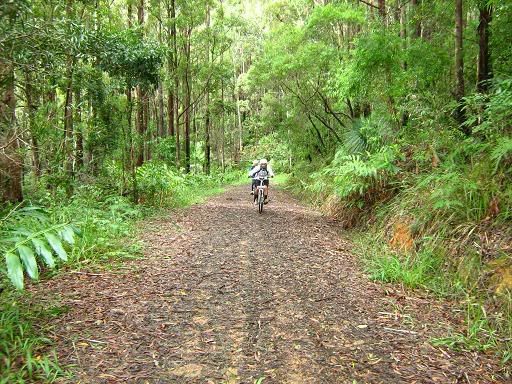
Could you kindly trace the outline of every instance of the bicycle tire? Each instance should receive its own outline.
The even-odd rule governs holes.
[[[261,214],[263,212],[264,200],[264,194],[262,189],[259,190],[258,199],[258,212]]]

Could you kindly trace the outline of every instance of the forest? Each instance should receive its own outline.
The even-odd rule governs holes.
[[[247,171],[254,159],[269,158],[282,190],[330,219],[350,241],[359,264],[370,280],[459,305],[462,328],[429,340],[437,348],[493,356],[503,377],[509,378],[512,346],[512,1],[490,0],[2,0],[0,10],[0,383],[55,382],[71,377],[67,367],[59,363],[47,334],[48,324],[65,312],[62,305],[46,306],[44,282],[60,280],[64,274],[114,267],[145,257],[144,245],[134,240],[142,221],[202,202],[232,185],[248,185]],[[249,206],[240,214],[255,217],[256,211]]]

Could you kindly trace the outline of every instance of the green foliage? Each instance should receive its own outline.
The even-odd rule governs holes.
[[[50,340],[42,335],[40,330],[32,325],[35,321],[45,321],[51,315],[53,308],[44,309],[40,308],[31,308],[30,311],[18,302],[16,296],[9,296],[5,293],[0,296],[0,383],[15,383],[36,382],[53,383],[68,375],[58,364],[56,356],[52,354],[47,354],[47,350],[52,344]]]
[[[338,98],[343,100],[347,97],[355,97],[360,100],[367,100],[374,97],[385,101],[389,97],[403,96],[405,92],[403,70],[401,66],[404,58],[400,37],[389,30],[378,29],[359,37],[355,43],[356,47],[349,62],[338,70],[335,94]],[[364,86],[372,83],[372,87]]]
[[[478,295],[470,300],[466,324],[466,334],[457,333],[440,341],[450,347],[484,351],[491,349],[501,354],[504,361],[510,356],[510,343],[499,341],[507,338],[512,328],[506,316],[483,316],[479,308],[485,308],[479,302],[495,306],[495,302],[482,287],[486,286],[484,261],[479,243],[480,232],[494,214],[493,225],[498,228],[511,219],[508,213],[510,191],[506,182],[493,176],[494,163],[490,157],[486,146],[469,142],[460,151],[450,148],[450,154],[441,165],[417,175],[410,175],[402,181],[401,191],[385,205],[378,207],[376,224],[370,228],[370,234],[358,240],[365,254],[365,266],[374,279],[402,284],[408,287],[426,289],[437,294],[459,297],[463,295]],[[416,251],[391,251],[387,245],[391,223],[404,221],[403,217],[410,218],[410,223],[406,220],[407,226]],[[510,298],[503,297],[498,300],[501,306],[510,305]],[[462,166],[468,157],[472,158],[472,165]],[[500,213],[492,205],[500,202]],[[502,235],[508,236],[506,229]],[[466,255],[474,255],[471,259]],[[496,334],[501,333],[501,339]]]
[[[170,197],[172,193],[181,182],[183,182],[183,177],[165,163],[151,161],[145,163],[137,169],[137,184],[144,196],[145,201],[154,202],[161,205],[165,199]]]
[[[473,298],[466,299],[466,319],[467,328],[465,333],[459,333],[455,332],[451,335],[447,337],[432,339],[433,346],[446,346],[456,350],[471,351],[479,351],[486,352],[495,349],[498,345],[498,335],[496,329],[492,325],[484,307],[481,303],[476,303]],[[506,363],[508,359],[506,354],[503,362]]]
[[[23,278],[23,268],[32,268],[30,272],[33,278],[42,267],[34,264],[34,258],[57,265],[57,259],[67,255],[69,268],[78,268],[96,265],[100,262],[122,260],[140,256],[140,245],[126,240],[134,234],[134,222],[144,216],[145,208],[133,204],[125,197],[116,195],[98,185],[82,185],[77,188],[71,200],[52,199],[51,195],[41,197],[47,206],[46,210],[30,207],[13,210],[7,213],[2,220],[2,250],[16,247],[7,260],[9,264],[16,264],[12,269],[18,274],[17,281]],[[17,296],[6,289],[0,299],[0,383],[25,382],[55,382],[68,375],[58,364],[56,357],[48,352],[51,342],[41,334],[40,325],[49,316],[59,315],[60,309],[44,311],[27,305]],[[172,205],[187,205],[198,201],[205,195],[217,193],[220,186],[247,180],[237,171],[215,174],[209,177],[198,175],[181,176],[178,184],[172,184],[177,173],[162,163],[147,163],[140,177],[160,179],[150,185],[157,191],[168,182],[172,187]],[[76,236],[72,225],[52,225],[56,222],[72,223],[80,228],[80,236]],[[147,201],[148,205],[158,204],[158,201]],[[32,326],[37,321],[38,328]]]
[[[252,164],[253,160],[257,160],[265,158],[269,161],[272,168],[277,174],[281,172],[286,173],[291,170],[290,165],[291,151],[287,142],[279,138],[278,132],[274,132],[274,133],[261,137],[256,145],[250,145],[245,147],[242,160],[248,167]]]
[[[372,153],[380,151],[383,148],[393,143],[392,138],[394,134],[392,124],[389,120],[389,116],[384,113],[377,114],[375,113],[366,118],[364,117],[358,119],[354,119],[351,126],[345,130],[343,146],[347,153],[353,155],[363,155],[367,153]]]
[[[511,164],[512,154],[512,137],[504,137],[500,139],[500,140],[492,151],[490,156],[494,163],[494,172],[496,172],[500,166],[500,165],[505,164]]]
[[[494,7],[493,18],[491,25],[491,33],[493,37],[490,42],[490,44],[494,58],[493,68],[495,73],[499,74],[503,74],[508,76],[512,76],[512,69],[510,65],[510,59],[512,56],[512,47],[504,36],[509,36],[512,32],[512,3],[495,0],[489,0],[489,3]]]
[[[337,27],[341,24],[349,24],[347,25],[355,24],[357,25],[365,22],[365,16],[362,8],[355,8],[348,4],[339,3],[337,4],[329,3],[322,7],[315,7],[308,21],[308,27],[316,33],[321,32],[328,32],[332,33],[332,28]]]
[[[417,186],[417,191],[420,196],[425,195],[426,190],[430,191],[427,202],[426,203],[433,208],[433,214],[439,213],[445,217],[456,218],[460,220],[478,220],[484,215],[488,206],[492,192],[486,189],[482,189],[482,185],[477,180],[469,178],[464,174],[459,171],[449,169],[444,172],[436,172],[426,176]]]
[[[472,155],[472,165],[460,165],[458,157],[468,155],[463,153],[457,154],[457,150],[452,150],[453,157],[433,170],[419,175],[410,175],[404,180],[406,187],[389,207],[392,214],[407,211],[416,217],[416,221],[424,228],[434,224],[435,228],[444,227],[450,227],[465,222],[477,222],[484,219],[488,216],[492,200],[499,200],[506,208],[510,203],[508,197],[508,186],[505,180],[493,177],[494,163],[488,155],[479,151]],[[507,220],[506,209],[497,217]]]
[[[512,77],[506,77],[489,82],[491,89],[491,93],[487,95],[477,93],[469,96],[465,99],[466,103],[467,118],[466,125],[472,129],[473,133],[488,140],[500,142],[503,135],[511,135],[511,129],[510,122],[512,118]]]
[[[182,182],[175,189],[173,194],[167,204],[173,206],[187,206],[201,202],[205,198],[222,192],[226,186],[237,184],[247,183],[247,178],[245,172],[241,172],[236,169],[232,169],[225,172],[219,172],[215,170],[209,175],[197,174],[189,174],[185,175]]]
[[[170,137],[160,138],[157,142],[154,151],[154,157],[159,160],[164,162],[168,165],[174,164],[176,157],[176,141],[174,136],[168,136]]]
[[[202,198],[219,192],[223,186],[240,182],[243,174],[236,170],[221,172],[213,171],[211,175],[206,175],[198,173],[182,174],[174,168],[160,161],[148,161],[137,169],[137,184],[140,190],[141,198],[141,202],[149,206],[186,206],[201,200]],[[198,153],[202,153],[203,149],[199,146]]]
[[[136,242],[126,241],[126,239],[133,236],[136,222],[144,216],[145,212],[142,207],[136,206],[126,197],[117,195],[93,185],[85,185],[78,188],[71,202],[63,204],[57,204],[52,207],[52,213],[56,220],[67,220],[74,219],[81,230],[81,234],[69,255],[70,265],[78,268],[103,261],[123,260],[140,256],[140,245]]]
[[[369,145],[368,141],[363,132],[362,125],[360,120],[356,120],[352,125],[344,134],[344,147],[347,153],[354,155],[365,153],[369,151]]]
[[[145,40],[140,32],[130,29],[125,29],[120,31],[114,30],[113,31],[103,30],[95,35],[91,42],[91,47],[95,50],[93,53],[99,60],[99,64],[102,69],[115,76],[124,77],[131,86],[157,84],[159,76],[159,71],[163,58],[163,53],[161,48],[154,42],[149,40]]]
[[[381,232],[398,217],[409,217],[417,251],[411,255],[376,250],[372,268],[385,281],[402,282],[411,287],[442,287],[438,280],[457,263],[458,255],[478,254],[484,248],[482,227],[506,234],[512,218],[512,131],[512,94],[511,63],[512,5],[502,1],[492,0],[493,13],[489,36],[492,76],[487,93],[476,93],[479,12],[482,2],[465,2],[464,48],[465,126],[454,119],[453,23],[454,3],[441,2],[411,2],[381,19],[362,2],[337,1],[320,3],[302,0],[264,2],[262,7],[235,2],[178,1],[178,13],[173,20],[158,1],[144,2],[144,23],[126,19],[126,7],[116,7],[104,1],[53,2],[20,0],[0,4],[0,56],[7,73],[0,73],[0,97],[14,78],[16,93],[16,116],[25,183],[24,192],[29,199],[46,208],[45,212],[16,210],[2,220],[0,248],[3,268],[17,286],[21,288],[25,273],[34,280],[67,259],[71,268],[115,257],[132,257],[138,253],[135,245],[121,244],[121,240],[133,234],[133,224],[152,206],[180,206],[190,204],[228,184],[240,182],[240,173],[229,169],[230,163],[248,165],[255,158],[267,157],[278,174],[290,171],[295,188],[304,188],[318,204],[329,204],[357,222],[372,221]],[[185,155],[185,138],[180,135],[180,143],[164,134],[159,118],[169,119],[171,95],[178,97],[176,129],[183,133],[183,124],[190,117],[190,153]],[[206,112],[211,120],[212,175],[203,175],[205,140],[203,136]],[[476,257],[471,264],[477,283],[461,279],[460,284],[469,291],[478,288],[482,259]],[[73,119],[72,143],[63,139],[64,114],[70,111]],[[184,174],[179,167],[190,157],[192,174]],[[139,155],[149,160],[135,170],[134,164]],[[75,236],[73,228],[63,222],[81,227],[82,236]],[[482,340],[482,333],[464,336],[468,340]],[[125,195],[138,196],[140,205],[134,205]],[[85,154],[81,163],[79,144],[83,144]],[[479,319],[478,311],[471,309],[473,319]],[[177,27],[175,42],[170,27]],[[229,171],[218,172],[219,163]],[[460,129],[471,132],[467,138]]]
[[[397,157],[396,149],[389,147],[380,150],[372,154],[368,153],[365,155],[347,155],[344,149],[339,150],[336,155],[330,166],[324,169],[323,173],[333,177],[334,189],[335,193],[343,199],[346,199],[359,205],[363,204],[365,199],[372,200],[375,198],[371,195],[378,193],[390,183],[399,170],[395,164]]]
[[[449,76],[451,70],[452,60],[451,56],[442,45],[434,44],[423,39],[413,39],[407,47],[403,58],[407,65],[407,69],[405,73],[407,84],[403,84],[417,95],[426,95],[431,92],[433,85],[444,93],[449,91],[444,87],[448,84],[445,83],[446,76]]]
[[[362,248],[365,252],[365,267],[371,278],[377,280],[384,282],[403,284],[409,288],[422,288],[431,290],[439,293],[447,290],[444,274],[441,269],[444,261],[442,256],[431,250],[424,250],[415,254],[408,254],[404,256],[392,251],[386,247],[382,247],[381,243],[367,250],[363,246]]]
[[[461,260],[461,264],[464,268],[455,269],[448,261],[445,245],[441,244],[434,238],[430,238],[422,244],[418,252],[413,251],[407,252],[392,250],[385,241],[381,233],[375,233],[377,226],[369,232],[354,237],[359,251],[363,254],[364,267],[372,279],[389,283],[401,284],[408,288],[415,289],[420,288],[444,297],[463,299],[465,318],[465,332],[453,331],[450,335],[432,340],[433,345],[450,347],[457,350],[491,352],[498,352],[501,356],[503,364],[507,363],[512,355],[512,345],[509,340],[512,333],[512,317],[510,317],[510,295],[505,300],[509,306],[491,314],[487,314],[482,297],[475,285],[475,279],[479,279],[482,274],[481,260]],[[472,296],[476,292],[478,296]]]
[[[75,233],[79,233],[76,227],[69,224],[53,224],[49,216],[45,211],[38,207],[29,206],[24,208],[15,208],[6,214],[0,221],[0,239],[1,237],[0,249],[4,255],[8,276],[15,287],[22,290],[24,286],[24,271],[34,280],[39,279],[39,267],[43,263],[50,268],[55,268],[54,254],[63,261],[67,261],[67,253],[64,247],[63,241],[71,247],[75,244]]]

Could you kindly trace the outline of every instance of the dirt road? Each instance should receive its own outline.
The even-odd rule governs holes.
[[[273,199],[261,216],[249,202],[248,187],[237,187],[204,203],[145,224],[141,231],[145,247],[145,258],[128,263],[122,270],[74,274],[52,281],[51,290],[62,297],[62,302],[71,309],[56,321],[54,338],[61,363],[76,365],[77,379],[82,383],[252,383],[263,377],[262,383],[499,383],[498,368],[492,356],[464,353],[433,347],[428,341],[433,337],[445,335],[447,330],[461,325],[450,305],[418,294],[404,292],[395,286],[384,286],[370,282],[361,271],[340,228],[314,211],[299,204],[285,192],[274,191]]]

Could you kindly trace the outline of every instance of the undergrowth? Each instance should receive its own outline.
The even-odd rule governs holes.
[[[226,186],[243,182],[245,174],[237,169],[231,169],[224,171],[213,169],[210,175],[195,173],[186,173],[162,161],[152,160],[144,163],[141,167],[137,168],[136,177],[138,203],[152,207],[182,207],[198,202],[204,197],[218,193]],[[105,188],[120,191],[125,191],[120,163],[112,162],[104,171],[103,183]]]
[[[334,156],[321,162],[299,164],[290,180],[290,187],[330,216],[335,216],[344,227],[352,229],[351,233],[361,255],[363,264],[371,279],[388,283],[399,284],[408,289],[421,289],[461,303],[461,309],[465,314],[465,327],[433,342],[457,349],[497,353],[504,364],[510,363],[512,356],[512,256],[510,248],[512,241],[512,155],[510,129],[510,110],[501,109],[491,116],[489,110],[500,105],[495,99],[506,96],[509,104],[512,94],[509,81],[506,86],[484,101],[468,99],[468,110],[468,123],[473,135],[465,136],[457,129],[444,126],[433,135],[428,120],[415,119],[389,137],[389,118],[378,121],[374,118],[355,121]],[[472,117],[482,111],[486,114],[485,119]],[[489,103],[489,109],[484,109],[480,103]]]

